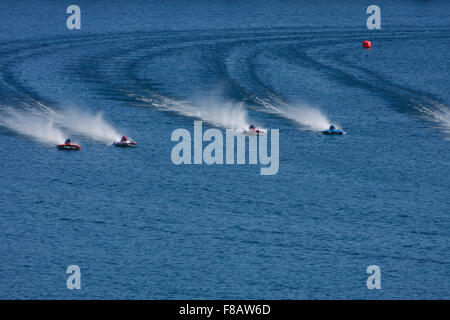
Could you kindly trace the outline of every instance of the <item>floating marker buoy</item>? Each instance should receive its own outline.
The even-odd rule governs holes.
[[[362,44],[364,48],[370,48],[371,46],[371,42],[367,40],[364,40]]]

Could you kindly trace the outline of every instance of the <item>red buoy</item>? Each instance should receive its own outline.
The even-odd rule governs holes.
[[[362,44],[364,48],[370,48],[371,46],[371,42],[367,40],[364,40]]]

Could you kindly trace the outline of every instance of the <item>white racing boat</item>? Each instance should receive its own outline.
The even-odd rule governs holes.
[[[254,125],[250,125],[249,129],[248,130],[244,130],[243,134],[246,135],[261,135],[265,134],[265,130],[258,128],[257,129]]]
[[[136,147],[137,145],[137,143],[124,136],[123,136],[121,140],[122,141],[114,142],[113,144],[114,146],[119,147],[125,148],[130,147]]]

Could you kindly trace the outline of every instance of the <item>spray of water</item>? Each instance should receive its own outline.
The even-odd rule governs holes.
[[[329,120],[322,112],[319,108],[308,105],[304,103],[295,105],[289,105],[277,99],[275,103],[256,97],[252,98],[265,107],[268,112],[273,113],[284,118],[294,121],[302,127],[308,130],[318,131],[322,131],[328,129],[331,124]]]
[[[185,116],[197,118],[220,127],[238,130],[242,130],[248,128],[249,124],[247,120],[247,113],[242,103],[234,103],[220,100],[220,99],[211,97],[209,98],[198,98],[193,100],[193,102],[186,102],[174,100],[167,97],[152,94],[152,98],[132,95],[136,99],[150,104],[153,106],[163,108],[167,111],[177,112]]]
[[[54,114],[55,119],[60,125],[65,127],[76,133],[82,134],[87,137],[107,144],[120,139],[121,135],[109,124],[105,120],[102,113],[92,114],[88,112],[75,109],[68,109]]]
[[[2,116],[0,119],[0,125],[1,125],[19,134],[27,136],[43,143],[52,144],[64,143],[65,136],[61,130],[55,126],[53,119],[35,114],[15,111],[9,107],[5,107]]]
[[[450,111],[444,104],[436,103],[433,107],[433,109],[427,107],[420,104],[416,109],[420,111],[426,119],[435,123],[449,136],[446,140],[450,140]]]
[[[296,107],[290,106],[286,107],[281,110],[281,115],[296,122],[302,126],[310,130],[316,131],[320,131],[328,129],[330,125],[330,122],[326,116],[317,108],[312,107],[305,105],[301,105]]]
[[[247,120],[247,113],[242,103],[234,103],[221,101],[211,98],[199,99],[193,103],[196,105],[190,110],[185,110],[193,116],[221,127],[239,130],[248,128],[249,124]]]

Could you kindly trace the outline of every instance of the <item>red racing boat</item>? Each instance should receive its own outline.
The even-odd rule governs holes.
[[[76,151],[80,151],[82,146],[74,144],[69,140],[71,139],[67,139],[64,144],[61,144],[57,145],[57,147],[59,150]]]

